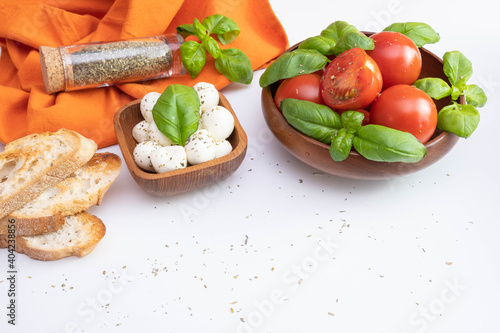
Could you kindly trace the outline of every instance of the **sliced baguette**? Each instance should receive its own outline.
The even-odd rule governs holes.
[[[17,236],[32,236],[57,231],[64,223],[64,217],[82,212],[94,205],[99,205],[102,201],[104,195],[120,172],[121,160],[117,155],[110,153],[96,153],[89,162],[65,179],[45,191],[35,199],[0,220],[0,234],[7,234],[8,221],[13,219],[15,223]]]
[[[96,246],[104,236],[106,231],[106,227],[99,218],[86,212],[83,212],[78,214],[65,217],[65,221],[63,226],[58,231],[41,235],[33,236],[19,236],[15,238],[15,251],[26,255],[34,259],[45,261],[57,260],[66,257],[73,256],[82,257],[93,251]],[[0,247],[5,248],[8,244],[8,237],[5,233],[0,236]]]
[[[71,130],[61,129],[56,132],[48,132],[29,135],[14,141],[6,145],[4,150],[0,155],[0,218],[4,217],[23,206],[38,196],[43,192],[71,174],[91,159],[97,149],[96,143]]]

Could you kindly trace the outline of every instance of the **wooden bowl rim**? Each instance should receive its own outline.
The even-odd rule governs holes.
[[[121,117],[123,113],[130,112],[130,107],[140,103],[140,99],[130,102],[119,108],[114,117],[115,126],[115,130],[119,145],[130,173],[135,176],[147,181],[164,180],[191,173],[195,173],[212,167],[216,165],[222,165],[237,158],[246,151],[247,143],[247,136],[228,100],[220,91],[219,96],[220,100],[219,105],[224,107],[232,113],[235,124],[232,135],[238,135],[238,145],[227,155],[202,163],[195,165],[189,165],[188,167],[163,173],[157,173],[145,171],[136,164],[133,158],[132,154],[129,150],[124,138],[125,134],[122,130]]]

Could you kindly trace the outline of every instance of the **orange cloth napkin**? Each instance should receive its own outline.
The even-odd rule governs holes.
[[[190,74],[140,83],[130,83],[112,87],[98,88],[47,95],[43,85],[38,48],[42,46],[54,47],[94,41],[110,41],[135,37],[143,37],[175,32],[177,26],[181,24],[191,24],[195,17],[199,19],[215,14],[221,14],[231,18],[238,24],[241,32],[237,39],[227,46],[241,49],[249,58],[254,69],[263,68],[288,47],[288,40],[285,32],[267,0],[83,0],[76,1],[66,0],[3,0],[0,9],[0,43],[1,50],[0,63],[0,141],[6,143],[28,134],[47,131],[55,131],[62,127],[74,130],[94,140],[102,148],[116,143],[113,122],[114,113],[123,105],[152,91],[162,92],[169,84],[180,83],[193,86],[198,81],[211,82],[219,89],[230,83],[227,79],[216,71],[213,62],[208,62],[198,77],[192,80]]]

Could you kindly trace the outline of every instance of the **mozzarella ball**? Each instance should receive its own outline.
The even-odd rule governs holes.
[[[198,94],[200,101],[201,106],[200,109],[200,113],[202,114],[206,111],[215,106],[219,105],[219,94],[217,90],[214,85],[206,82],[200,82],[192,86]]]
[[[215,106],[207,111],[202,115],[201,119],[202,128],[208,131],[213,138],[217,141],[221,141],[226,139],[230,136],[234,129],[234,118],[231,113],[225,108],[221,106]]]
[[[149,140],[153,141],[163,146],[169,146],[173,145],[173,142],[165,135],[159,130],[155,122],[153,120],[149,125],[148,130]]]
[[[214,157],[218,158],[224,156],[228,154],[232,151],[232,147],[230,142],[228,140],[224,140],[222,141],[216,142],[216,156]]]
[[[141,113],[145,120],[149,123],[153,122],[153,117],[152,112],[153,108],[161,94],[156,92],[151,92],[143,96],[140,103],[140,109]]]
[[[154,169],[157,173],[162,173],[179,169],[185,168],[187,165],[187,156],[184,147],[180,146],[168,146],[164,147],[161,147],[153,151],[151,155],[151,162]]]
[[[150,157],[153,151],[161,147],[158,143],[151,141],[145,141],[138,143],[134,149],[133,153],[134,159],[137,165],[143,169],[147,171],[154,171],[153,165],[152,165]]]
[[[132,131],[132,134],[135,140],[139,143],[145,141],[149,139],[149,131],[148,133],[149,124],[146,120],[142,120],[142,121],[135,125]]]
[[[209,161],[215,158],[216,154],[216,143],[215,141],[206,130],[199,130],[189,137],[184,147],[186,151],[188,163],[194,165]]]

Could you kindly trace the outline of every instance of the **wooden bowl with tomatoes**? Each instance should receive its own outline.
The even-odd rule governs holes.
[[[286,150],[301,161],[317,169],[326,173],[350,179],[379,180],[400,177],[419,171],[435,163],[448,153],[455,145],[459,138],[454,134],[446,132],[436,128],[432,135],[424,143],[427,153],[424,158],[415,163],[395,162],[383,162],[367,159],[353,149],[349,153],[348,157],[340,162],[333,161],[329,151],[330,146],[305,135],[290,125],[276,104],[275,95],[283,80],[280,80],[263,88],[261,98],[263,113],[266,123],[274,135]],[[431,77],[440,78],[448,82],[447,78],[443,71],[443,60],[425,48],[420,48],[422,67],[418,78]],[[444,98],[440,100],[433,100],[438,111],[450,103],[450,98]],[[300,42],[286,51],[287,52],[297,49]],[[460,96],[459,103],[464,105],[465,99]],[[374,33],[364,32],[368,37]],[[364,114],[369,115],[365,108]]]

